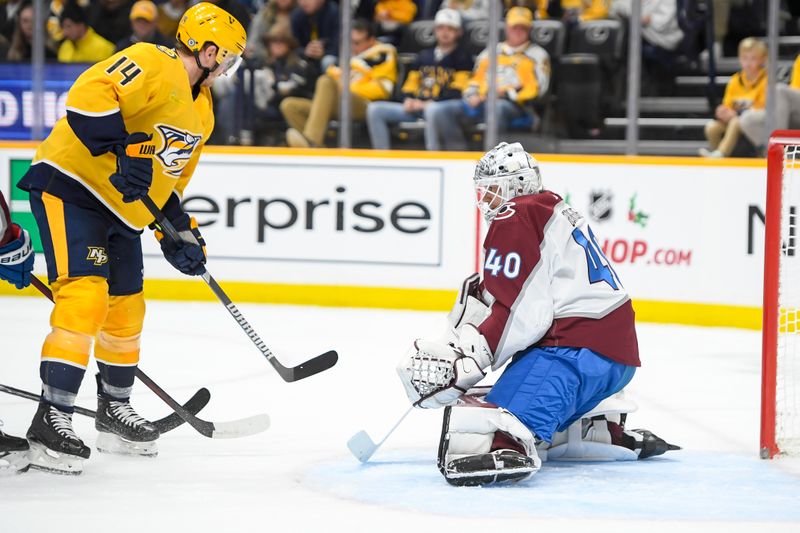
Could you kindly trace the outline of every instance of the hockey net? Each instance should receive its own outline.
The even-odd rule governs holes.
[[[800,456],[800,253],[797,242],[800,237],[797,226],[800,213],[796,212],[800,202],[800,131],[776,131],[770,139],[768,153],[767,203],[765,217],[765,244],[762,367],[761,446],[761,458],[771,458],[777,455]]]

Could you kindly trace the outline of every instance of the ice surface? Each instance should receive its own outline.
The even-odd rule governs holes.
[[[211,403],[199,416],[207,420],[228,420],[265,412],[273,419],[269,431],[254,437],[232,440],[208,440],[185,426],[163,436],[156,460],[93,454],[80,477],[70,478],[35,472],[0,480],[0,532],[79,531],[294,531],[486,531],[493,528],[619,531],[620,525],[654,531],[798,531],[800,527],[800,470],[796,461],[758,461],[760,336],[757,332],[641,324],[638,330],[644,365],[628,388],[628,396],[639,404],[639,411],[628,418],[630,427],[644,427],[686,449],[654,460],[614,464],[546,463],[536,476],[516,486],[488,488],[451,488],[435,468],[441,412],[415,410],[364,466],[346,450],[347,438],[364,428],[377,442],[407,408],[407,400],[393,368],[411,341],[443,324],[443,313],[332,309],[309,307],[241,305],[242,312],[287,367],[334,347],[341,354],[337,367],[296,384],[283,382],[218,303],[149,302],[141,365],[145,371],[181,402],[203,385],[211,389]],[[0,383],[37,391],[39,346],[48,329],[49,302],[34,298],[0,298]],[[36,407],[33,402],[1,394],[0,413],[8,433],[24,435]],[[168,413],[167,406],[137,382],[132,403],[144,415],[155,419]],[[92,446],[96,435],[91,420],[75,415],[76,431]],[[86,379],[77,403],[95,409],[93,380]]]

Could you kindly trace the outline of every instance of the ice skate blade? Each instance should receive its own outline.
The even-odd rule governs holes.
[[[56,452],[37,442],[34,441],[30,443],[30,448],[28,452],[28,459],[30,463],[30,468],[56,474],[67,475],[78,475],[82,473],[83,469],[83,458],[73,455]]]
[[[103,431],[99,431],[95,446],[99,452],[122,455],[149,457],[153,458],[158,455],[157,445],[156,441],[139,442],[129,441],[115,434]]]
[[[0,476],[6,476],[20,474],[26,472],[30,466],[30,462],[28,458],[28,450],[16,451],[0,453]]]

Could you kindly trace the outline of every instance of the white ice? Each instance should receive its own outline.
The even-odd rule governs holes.
[[[346,439],[362,428],[378,441],[408,406],[393,367],[413,338],[433,332],[442,322],[442,313],[254,305],[241,305],[241,310],[285,365],[291,365],[335,347],[341,356],[337,367],[295,384],[283,382],[218,303],[149,302],[140,367],[182,402],[202,385],[211,389],[212,400],[200,417],[219,422],[267,411],[273,427],[258,436],[236,440],[208,440],[185,426],[161,437],[159,458],[150,460],[93,453],[82,476],[70,477],[34,472],[0,479],[0,532],[79,531],[141,532],[274,531],[533,531],[540,529],[618,531],[620,526],[653,531],[800,531],[800,479],[796,462],[758,460],[760,334],[750,331],[639,324],[638,331],[644,365],[628,388],[628,396],[639,404],[639,411],[629,417],[629,427],[645,427],[685,449],[650,461],[610,464],[545,464],[539,474],[516,486],[465,489],[448,486],[435,468],[435,459],[440,427],[440,411],[414,411],[367,465],[361,465],[347,452]],[[48,326],[50,303],[42,298],[0,298],[0,383],[34,391],[38,389],[38,352]],[[0,415],[9,434],[25,434],[36,403],[0,393]],[[137,382],[132,403],[145,416],[158,419],[169,411],[145,386]],[[96,434],[91,420],[75,415],[76,430],[91,446]],[[87,375],[77,404],[94,409],[94,383]]]

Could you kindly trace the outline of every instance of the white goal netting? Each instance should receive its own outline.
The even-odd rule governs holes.
[[[781,249],[779,275],[778,308],[779,313],[776,367],[775,420],[775,441],[781,453],[800,456],[800,381],[800,253],[798,223],[800,198],[800,138],[796,144],[787,144],[783,151],[783,168],[781,212]]]

